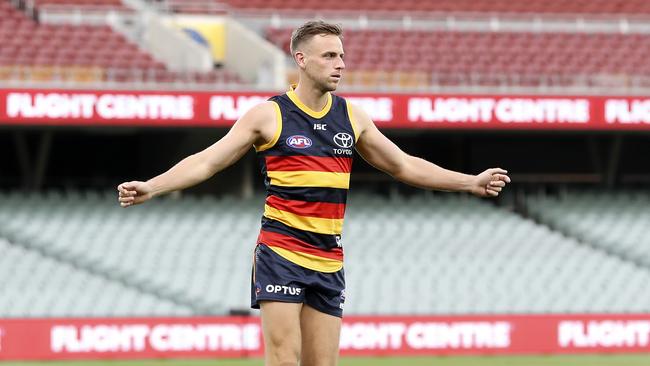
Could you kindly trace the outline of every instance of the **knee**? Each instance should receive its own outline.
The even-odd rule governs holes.
[[[267,362],[267,366],[298,366],[300,358],[300,344],[280,335],[268,337],[270,339],[265,339],[265,350]]]

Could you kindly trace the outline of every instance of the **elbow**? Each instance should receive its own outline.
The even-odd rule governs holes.
[[[407,184],[419,187],[423,187],[421,182],[425,179],[424,174],[427,174],[417,165],[417,160],[408,155],[404,154],[403,158],[396,161],[391,165],[389,173],[395,179]]]
[[[402,181],[405,179],[405,170],[401,167],[397,167],[393,169],[391,169],[386,171],[390,176],[397,180]]]
[[[386,171],[386,172],[394,178],[400,181],[404,181],[408,180],[409,172],[409,170],[405,160],[394,164],[390,165]]]
[[[392,171],[391,175],[397,179],[401,180],[408,179],[409,176],[412,175],[413,169],[413,161],[411,156],[407,154],[402,152],[399,156],[399,158],[395,160],[391,166]]]

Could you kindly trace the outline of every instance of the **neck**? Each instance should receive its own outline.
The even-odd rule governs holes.
[[[324,92],[318,89],[299,83],[294,90],[295,93],[302,103],[314,111],[320,111],[324,109],[327,103],[328,99],[329,92]]]

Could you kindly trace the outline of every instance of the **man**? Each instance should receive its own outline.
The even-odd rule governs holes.
[[[345,67],[340,27],[319,21],[311,21],[294,31],[291,41],[291,52],[299,70],[299,82],[292,90],[254,107],[236,122],[227,135],[210,147],[183,160],[166,172],[146,182],[133,181],[118,185],[120,205],[126,207],[141,203],[155,196],[189,187],[205,180],[235,162],[253,145],[259,157],[268,193],[255,255],[251,293],[253,308],[260,307],[266,350],[266,365],[336,365],[343,304],[345,299],[341,234],[353,149],[372,165],[405,183],[427,189],[469,192],[478,196],[497,196],[510,179],[502,169],[489,169],[476,176],[462,174],[444,169],[426,161],[406,154],[382,134],[363,110],[330,93],[336,90]]]

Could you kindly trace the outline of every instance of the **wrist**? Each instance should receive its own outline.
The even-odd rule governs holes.
[[[477,177],[474,175],[464,175],[464,177],[463,181],[461,185],[462,188],[461,191],[467,193],[474,193],[476,189],[476,185],[475,182]]]
[[[155,182],[155,178],[146,181],[149,195],[153,198],[158,196],[164,194],[164,192]]]

